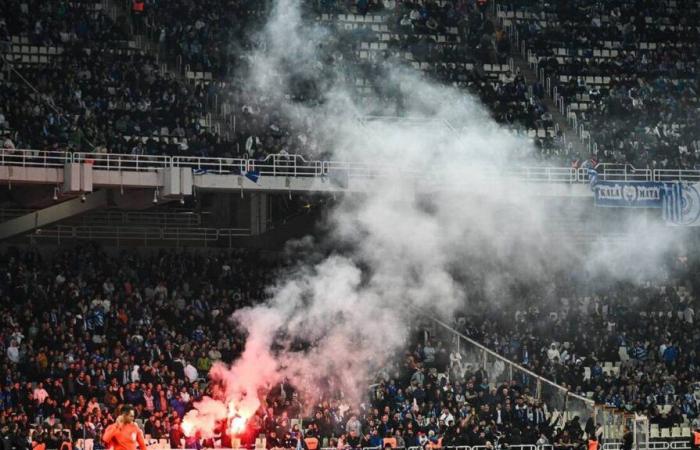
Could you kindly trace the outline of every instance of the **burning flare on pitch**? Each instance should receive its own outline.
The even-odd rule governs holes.
[[[270,352],[270,341],[266,339],[255,339],[260,336],[268,337],[252,326],[251,335],[242,356],[230,366],[220,363],[215,363],[209,373],[209,396],[205,396],[201,400],[194,403],[194,408],[185,414],[182,423],[183,433],[189,437],[195,435],[204,439],[217,437],[222,430],[230,436],[238,436],[245,433],[249,419],[256,413],[271,385],[278,381],[280,376],[277,363]]]
[[[248,420],[252,415],[255,411],[245,411],[241,409],[236,408],[235,402],[229,402],[228,409],[228,426],[229,434],[233,436],[239,435],[245,431]]]
[[[225,428],[231,437],[240,435],[245,432],[248,421],[255,412],[255,409],[242,408],[233,401],[228,402],[225,411],[221,409],[222,403],[214,401],[210,399],[206,399],[197,404],[196,408],[187,413],[184,418],[182,424],[183,433],[187,436],[195,436],[198,432],[202,438],[214,437],[214,430],[218,428],[217,424],[224,420],[227,422]]]

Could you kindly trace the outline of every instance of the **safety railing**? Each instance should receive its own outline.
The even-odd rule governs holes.
[[[689,441],[652,441],[648,443],[638,443],[635,450],[686,450],[691,449]],[[481,445],[470,446],[464,445],[456,446],[434,446],[430,448],[439,448],[445,450],[493,450],[498,447]],[[538,445],[534,444],[520,444],[518,445],[508,445],[508,448],[514,450],[553,450],[554,446],[551,444]],[[601,445],[601,450],[619,450],[623,447],[621,442],[607,442]],[[391,450],[424,450],[424,447],[414,446],[407,447],[395,447]],[[357,450],[382,450],[383,446],[375,447],[363,447]],[[154,444],[148,448],[155,449],[167,449],[170,447],[165,447]],[[320,450],[337,450],[337,447],[319,447]],[[240,449],[253,449],[253,446],[241,446]],[[235,450],[223,448],[219,450]]]
[[[143,211],[101,210],[82,215],[78,218],[68,220],[76,220],[70,225],[77,225],[78,223],[87,224],[91,226],[152,226],[175,227],[187,227],[202,228],[202,218],[201,214],[192,212],[171,212],[159,211],[155,212]]]
[[[496,448],[481,445],[473,446],[462,445],[454,446],[437,446],[435,445],[428,448],[439,448],[445,450],[493,450]],[[523,444],[521,445],[509,445],[508,448],[515,450],[553,450],[553,445],[545,445]],[[424,447],[416,446],[409,446],[407,447],[400,446],[396,447],[392,447],[392,450],[424,450]],[[382,450],[383,446],[378,446],[374,447],[366,447],[358,448],[358,450]],[[337,450],[337,447],[319,447],[320,450]],[[252,447],[239,447],[242,448],[254,448]],[[231,449],[222,449],[219,450],[233,450]]]
[[[689,439],[685,439],[687,440],[672,441],[668,442],[669,446],[670,449],[677,450],[682,450],[689,449],[691,448],[690,444]]]
[[[308,161],[300,155],[275,154],[269,155],[263,160],[249,160],[249,169],[268,176],[320,176],[324,175],[322,171],[323,161]]]
[[[436,327],[433,332],[444,337],[454,344],[458,353],[464,355],[464,359],[468,364],[472,364],[482,368],[489,374],[489,382],[498,385],[516,380],[523,390],[531,397],[541,401],[549,407],[551,411],[558,411],[557,421],[570,419],[577,415],[584,423],[587,419],[595,417],[595,405],[592,400],[570,391],[568,387],[562,386],[553,381],[536,374],[528,368],[518,363],[508,359],[456,330],[448,324],[437,318],[433,317],[417,308],[412,308],[434,323]],[[537,450],[533,447],[523,450]]]
[[[671,181],[700,182],[700,170],[678,169],[655,169],[653,172],[653,177],[654,181],[662,182]]]
[[[598,181],[654,181],[655,177],[655,171],[650,169],[637,169],[628,164],[610,164],[605,163],[595,166]],[[589,169],[582,168],[578,170],[578,180],[581,182],[589,182],[590,178]],[[674,181],[679,179],[670,179],[664,181]]]
[[[302,155],[274,154],[260,160],[253,159],[180,156],[57,152],[30,150],[0,149],[0,166],[45,167],[61,167],[68,163],[88,163],[98,170],[135,171],[153,171],[173,167],[191,168],[198,174],[234,174],[241,175],[252,173],[263,176],[304,177],[327,177],[341,173],[350,178],[372,178],[396,174],[422,176],[436,171],[435,167],[420,170],[393,164],[348,162],[327,160],[306,160]],[[531,182],[568,183],[585,183],[590,181],[588,169],[547,166],[515,166],[511,167],[495,167],[491,169],[481,169],[473,175],[485,178],[505,178]],[[666,182],[675,181],[700,182],[700,170],[678,169],[638,169],[628,164],[615,164],[603,163],[595,167],[599,181],[649,181]]]
[[[519,445],[509,445],[508,447],[509,449],[524,450],[552,450],[554,446],[548,445],[543,445],[539,446],[532,444],[521,444]],[[460,448],[465,448],[469,450],[494,450],[495,447],[491,446],[492,447],[481,445],[466,447],[460,447]]]
[[[556,167],[524,167],[520,168],[506,169],[501,172],[504,176],[516,178],[524,181],[541,182],[570,183],[575,183],[580,182],[579,177],[579,172],[576,168]]]
[[[215,158],[193,157],[172,157],[172,167],[180,167],[191,168],[198,174],[206,173],[217,174],[241,174],[246,172],[250,166],[249,161],[254,161],[237,158]]]
[[[689,438],[685,440],[664,441],[660,440],[649,441],[648,443],[639,442],[637,445],[637,450],[685,450],[690,449],[690,440]],[[622,442],[616,441],[614,442],[607,442],[602,445],[602,450],[620,450],[622,447]]]
[[[31,167],[62,167],[67,163],[71,162],[73,155],[67,152],[30,150],[3,149],[0,153],[0,165]]]
[[[598,174],[598,179],[604,181],[651,181],[653,178],[651,169],[637,169],[628,164],[621,165],[607,164],[603,163],[596,166],[596,170]]]
[[[182,242],[186,241],[209,242],[215,242],[221,239],[229,239],[235,237],[243,237],[250,236],[250,229],[230,229],[182,227],[171,228],[157,227],[117,226],[98,226],[78,225],[74,226],[59,225],[46,228],[38,229],[31,236],[35,238],[48,239],[59,241],[79,239],[98,240],[110,240],[116,243],[123,241],[159,241]]]
[[[357,178],[373,178],[379,176],[384,176],[400,172],[406,175],[417,175],[421,171],[413,171],[405,169],[399,169],[399,167],[380,164],[369,164],[348,162],[332,161],[322,161],[322,173],[325,177],[334,173],[347,173],[348,177]]]
[[[107,170],[155,171],[160,168],[170,167],[172,163],[172,157],[160,155],[137,155],[121,154],[99,153],[73,153],[71,162],[76,163],[91,163],[94,169]]]

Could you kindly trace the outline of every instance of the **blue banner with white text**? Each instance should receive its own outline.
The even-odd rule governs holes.
[[[588,175],[596,206],[601,207],[646,208],[662,208],[662,216],[667,224],[681,226],[700,226],[700,183],[685,183],[680,181],[668,182],[598,181],[597,171],[589,168]]]
[[[665,187],[664,183],[656,182],[627,182],[597,181],[591,187],[594,193],[595,205],[601,207],[645,208],[662,208],[663,198],[665,194]]]

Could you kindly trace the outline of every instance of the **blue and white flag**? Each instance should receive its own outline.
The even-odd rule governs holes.
[[[699,184],[685,184],[681,182],[675,182],[665,184],[665,189],[663,203],[663,218],[669,224],[683,226],[700,226],[700,197]]]
[[[667,183],[664,188],[664,193],[662,213],[663,219],[668,223],[673,224],[677,224],[680,222],[682,213],[682,189],[680,183],[676,182],[677,183]]]
[[[257,170],[253,170],[245,171],[243,172],[244,176],[256,184],[260,176],[260,171],[256,169]]]

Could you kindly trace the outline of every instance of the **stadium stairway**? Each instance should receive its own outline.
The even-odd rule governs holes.
[[[588,156],[590,153],[578,136],[576,130],[571,127],[566,117],[560,111],[549,95],[545,95],[542,100],[547,107],[552,116],[552,118],[562,132],[567,145],[571,145],[573,149],[573,154]],[[537,75],[535,71],[531,69],[525,58],[524,59],[518,50],[517,45],[512,45],[510,55],[513,60],[514,67],[520,70],[529,87],[537,81]],[[494,8],[487,8],[487,18],[495,24],[503,25],[496,15]]]
[[[128,31],[131,38],[136,44],[136,48],[153,57],[160,67],[161,72],[168,73],[179,81],[188,82],[200,78],[203,80],[211,81],[211,74],[209,73],[200,77],[189,77],[187,68],[182,66],[181,62],[170,62],[162,58],[157,43],[147,35],[137,33],[137,28],[134,24],[131,16],[130,7],[130,0],[103,0],[105,3],[105,9],[115,22],[120,16],[125,18],[129,28]],[[215,129],[218,134],[229,136],[229,131],[227,128],[227,122],[212,108],[206,105],[207,115],[204,119],[204,123],[207,128]]]
[[[183,66],[181,62],[168,62],[160,58],[158,44],[145,34],[137,34],[137,29],[132,22],[130,11],[130,2],[126,0],[105,0],[105,9],[114,20],[119,16],[124,16],[129,24],[129,30],[132,40],[136,42],[136,47],[153,57],[159,62],[162,71],[169,73],[179,80],[189,82],[211,82],[211,73],[189,73],[188,68]],[[565,116],[561,114],[558,108],[549,96],[545,95],[543,100],[552,116],[553,121],[563,133],[566,144],[571,146],[574,154],[587,157],[590,152],[580,140],[576,132],[569,124]],[[206,126],[212,128],[221,136],[231,136],[233,131],[232,124],[215,106],[207,105]],[[510,51],[513,62],[513,67],[520,70],[528,85],[532,85],[537,79],[537,75],[528,65],[526,60],[516,51]],[[487,17],[495,24],[499,22],[493,8],[487,8]],[[384,23],[378,20],[376,24],[372,23],[372,27],[381,27]],[[381,46],[382,42],[378,42],[374,45]],[[359,91],[357,95],[364,95]]]

